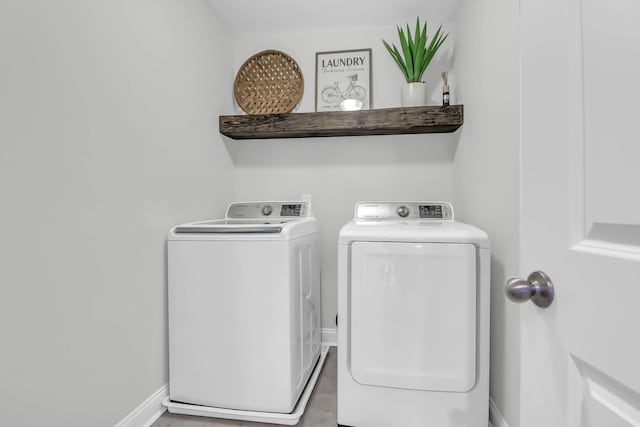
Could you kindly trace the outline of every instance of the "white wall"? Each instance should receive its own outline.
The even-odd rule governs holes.
[[[0,360],[0,424],[4,426],[112,426],[167,381],[167,344],[165,240],[170,226],[183,221],[222,215],[231,195],[231,161],[217,131],[216,116],[232,108],[228,96],[220,96],[220,87],[229,87],[233,80],[226,31],[220,26],[204,1],[156,0],[87,2],[82,0],[38,1],[7,0],[0,2],[0,180],[2,239],[0,246]]]
[[[326,328],[334,328],[337,309],[337,239],[340,227],[352,218],[355,202],[365,200],[450,200],[453,196],[453,161],[458,134],[443,135],[414,135],[243,141],[225,140],[227,147],[234,161],[234,195],[237,200],[270,199],[297,199],[302,194],[311,194],[322,229],[322,325]],[[400,105],[400,88],[404,80],[402,75],[382,44],[381,39],[396,41],[395,27],[384,27],[325,32],[291,32],[284,35],[270,34],[235,39],[234,71],[238,69],[248,57],[264,49],[278,49],[291,55],[301,67],[305,81],[305,91],[298,112],[314,111],[315,63],[315,52],[364,48],[372,48],[373,78],[373,102],[375,109]],[[440,58],[424,76],[432,82],[433,104],[441,102],[440,70],[448,69],[451,56],[449,48],[443,50]]]
[[[492,242],[491,355],[491,396],[510,427],[519,426],[520,373],[519,368],[519,307],[505,299],[503,288],[507,278],[525,273],[518,270],[519,256],[519,92],[519,30],[518,3],[507,0],[483,0],[479,1],[460,1],[455,18],[458,42],[456,47],[454,68],[457,81],[457,94],[459,102],[465,104],[465,118],[455,159],[455,204],[459,218],[487,230]]]

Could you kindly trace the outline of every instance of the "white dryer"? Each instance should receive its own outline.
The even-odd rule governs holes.
[[[339,237],[338,290],[338,425],[358,427],[488,427],[489,350],[489,284],[490,253],[488,235],[478,228],[455,221],[452,206],[445,202],[365,202],[357,204],[354,218],[341,229]]]
[[[318,222],[313,216],[311,202],[251,202],[230,204],[224,219],[184,224],[171,229],[168,239],[168,283],[170,395],[166,405],[171,412],[220,417],[295,424],[296,417],[285,417],[284,422],[267,418],[255,418],[247,411],[287,414],[293,411],[320,355],[320,272]],[[207,408],[221,408],[216,413]]]

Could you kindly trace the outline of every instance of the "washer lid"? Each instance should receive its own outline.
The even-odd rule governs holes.
[[[221,219],[188,223],[179,225],[171,229],[168,236],[169,240],[249,240],[253,241],[264,240],[290,240],[318,232],[319,228],[317,220],[312,217],[307,218],[296,218],[285,220],[278,218],[267,220],[248,219],[244,220],[236,219]]]
[[[313,215],[312,205],[310,201],[266,201],[264,202],[236,202],[229,205],[224,219],[195,222],[179,225],[171,229],[169,235],[170,240],[278,240],[289,240],[309,234],[318,232],[318,224]]]

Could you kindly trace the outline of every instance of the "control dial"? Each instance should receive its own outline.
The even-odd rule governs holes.
[[[408,210],[410,209],[405,206],[401,206],[396,209],[396,212],[399,216],[404,218],[408,216],[410,211]]]
[[[273,210],[272,206],[266,205],[262,207],[261,212],[263,215],[268,216],[272,214]]]

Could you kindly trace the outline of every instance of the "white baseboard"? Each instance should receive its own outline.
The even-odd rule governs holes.
[[[508,424],[495,404],[492,398],[490,396],[489,403],[489,417],[491,426],[496,427],[508,427]]]
[[[321,328],[321,341],[323,345],[333,346],[337,346],[337,330],[334,328]]]
[[[129,414],[122,419],[115,427],[149,427],[166,411],[166,407],[162,406],[162,401],[169,396],[168,384],[165,384],[150,396]]]

